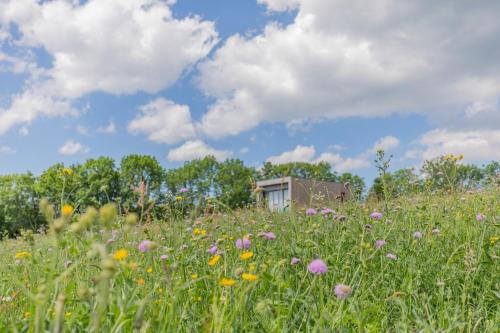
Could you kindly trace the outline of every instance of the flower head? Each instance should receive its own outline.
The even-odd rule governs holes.
[[[232,286],[237,282],[233,279],[227,278],[222,278],[219,282],[220,285],[223,286]]]
[[[440,229],[436,228],[432,229],[432,234],[434,235],[438,235],[440,233]]]
[[[330,208],[325,208],[321,210],[321,212],[323,215],[327,215],[335,213],[334,212],[334,210]]]
[[[256,281],[258,279],[257,275],[252,274],[248,273],[243,273],[241,276],[243,280],[250,281]]]
[[[309,272],[316,274],[322,274],[326,273],[328,269],[325,263],[320,259],[316,259],[309,263],[308,268]]]
[[[182,188],[178,191],[181,193],[185,193],[189,191],[187,188]]]
[[[396,260],[397,258],[397,256],[391,253],[389,253],[385,256],[389,259],[392,260]]]
[[[24,252],[19,252],[15,254],[15,259],[18,260],[24,259],[27,258],[31,258],[31,254],[29,252],[23,251]]]
[[[484,220],[486,217],[484,214],[480,213],[479,212],[476,216],[476,220],[479,222]]]
[[[155,243],[149,240],[145,240],[141,242],[138,247],[139,251],[143,253],[147,252],[155,247]]]
[[[317,214],[317,213],[316,209],[312,208],[308,208],[306,211],[306,215],[309,216],[313,216]]]
[[[165,254],[160,256],[160,260],[165,261],[168,259],[168,255]]]
[[[249,251],[247,251],[245,252],[240,255],[240,259],[242,260],[246,260],[250,259],[253,255],[253,252]]]
[[[251,243],[250,239],[246,238],[242,238],[244,239],[237,239],[235,243],[235,246],[239,249],[246,249],[250,248],[251,244]]]
[[[213,266],[217,264],[217,263],[221,258],[221,256],[219,255],[215,255],[209,259],[208,264],[209,266]]]
[[[418,239],[422,238],[423,235],[422,232],[418,231],[416,231],[413,235],[414,238]]]
[[[493,245],[495,245],[498,240],[500,240],[500,237],[498,236],[493,236],[488,240],[490,240],[490,244]]]
[[[64,175],[68,175],[69,176],[73,174],[73,170],[70,168],[63,168],[62,172],[63,172]]]
[[[292,265],[296,265],[300,263],[301,261],[299,258],[293,257],[291,260],[290,264]]]
[[[272,232],[267,232],[262,234],[264,238],[266,238],[268,240],[274,240],[276,239],[276,235]]]
[[[343,284],[340,284],[336,285],[334,290],[337,297],[337,298],[341,299],[345,299],[351,295],[353,290],[352,289],[351,287]]]
[[[113,256],[114,259],[120,261],[124,259],[128,256],[128,251],[125,249],[120,249],[116,251]]]
[[[377,211],[375,211],[371,213],[370,216],[373,219],[377,220],[381,219],[383,215],[381,215],[383,214]]]
[[[215,255],[218,251],[218,249],[216,245],[213,245],[206,251],[213,255]]]
[[[386,241],[384,240],[377,240],[375,243],[375,248],[379,249],[386,244]]]
[[[62,215],[66,217],[70,216],[73,212],[74,208],[70,205],[68,204],[64,204],[61,210]]]

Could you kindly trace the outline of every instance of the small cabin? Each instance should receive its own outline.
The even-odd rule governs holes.
[[[287,209],[291,206],[298,207],[305,207],[321,205],[336,202],[342,202],[352,197],[348,184],[337,182],[320,181],[308,179],[303,179],[291,177],[284,177],[280,178],[260,181],[257,182],[257,202],[262,206],[266,206],[272,211],[282,211]]]

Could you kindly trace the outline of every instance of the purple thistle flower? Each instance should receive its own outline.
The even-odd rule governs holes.
[[[325,263],[320,259],[316,259],[309,263],[308,268],[309,272],[320,275],[326,273],[328,269]]]
[[[330,208],[324,208],[326,209],[322,209],[321,212],[323,215],[327,215],[335,213],[334,212],[334,210]]]
[[[436,228],[432,229],[432,234],[434,235],[438,235],[440,233],[440,229]]]
[[[379,249],[386,244],[386,241],[384,240],[378,240],[375,242],[375,246],[378,250]]]
[[[345,299],[351,295],[353,290],[352,289],[351,287],[343,284],[337,284],[335,287],[334,292],[335,290],[335,295],[340,299]]]
[[[272,232],[265,232],[267,233],[263,233],[263,237],[267,239],[268,240],[274,240],[276,239],[276,235]]]
[[[312,208],[308,208],[306,211],[306,215],[309,216],[313,216],[317,214],[317,213],[316,209]]]
[[[391,253],[389,253],[385,256],[389,259],[392,260],[396,260],[397,258],[397,256]]]
[[[299,258],[293,257],[291,260],[290,264],[292,265],[296,265],[300,263],[301,261]]]
[[[382,214],[382,213],[375,211],[371,213],[370,216],[373,219],[377,220],[381,219],[383,215]]]
[[[484,214],[480,213],[479,212],[476,216],[476,220],[479,222],[485,219],[486,216]]]
[[[422,238],[423,234],[419,231],[416,231],[413,235],[414,238],[418,239]]]
[[[242,238],[244,239],[237,239],[235,243],[235,246],[239,249],[246,249],[250,248],[251,244],[251,241],[247,238]]]
[[[143,253],[147,252],[153,248],[154,244],[152,241],[148,240],[145,240],[141,242],[138,247],[139,251]]]
[[[165,255],[161,255],[160,258],[163,262],[164,261],[168,259],[168,255],[164,254]]]
[[[216,245],[213,245],[206,251],[213,255],[217,253],[218,249]]]
[[[185,193],[189,191],[187,188],[182,188],[178,191],[181,193]]]

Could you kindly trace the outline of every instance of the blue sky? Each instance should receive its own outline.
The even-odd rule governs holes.
[[[500,54],[500,24],[493,14],[500,5],[484,1],[472,9],[463,1],[388,3],[383,1],[270,0],[181,0],[175,1],[145,0],[55,1],[1,0],[0,8],[0,174],[30,170],[37,174],[58,161],[69,164],[104,155],[118,159],[132,153],[155,155],[166,168],[180,166],[186,160],[214,153],[220,160],[232,156],[258,168],[263,162],[328,161],[339,172],[352,172],[371,180],[375,174],[372,162],[376,148],[383,148],[395,155],[393,168],[418,166],[426,159],[449,153],[464,154],[467,162],[479,164],[500,159],[500,66],[495,55]]]

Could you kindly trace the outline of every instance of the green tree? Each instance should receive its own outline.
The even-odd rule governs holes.
[[[284,177],[288,176],[306,179],[312,179],[324,181],[338,181],[338,176],[331,169],[331,165],[326,162],[313,163],[301,162],[294,162],[276,165],[266,161],[259,174],[259,179],[266,179]]]
[[[78,201],[78,191],[82,189],[83,186],[80,169],[81,165],[74,165],[69,168],[65,168],[61,162],[50,167],[39,176],[36,185],[36,190],[39,196],[48,199],[55,207],[59,211],[62,205],[67,203],[77,207]]]
[[[242,161],[238,159],[228,159],[223,162],[219,163],[217,173],[215,177],[215,188],[218,200],[232,208],[243,207],[252,201],[252,189],[253,181],[255,178],[255,169],[248,167],[246,167]]]
[[[361,199],[366,186],[364,181],[362,177],[348,173],[343,173],[343,174],[339,176],[338,181],[339,181],[345,184],[349,182],[349,187],[351,191],[353,196],[356,200],[360,200]]]
[[[107,157],[101,157],[96,159],[89,159],[78,169],[79,175],[78,175],[82,182],[82,186],[77,190],[77,195],[81,207],[96,206],[101,206],[109,202],[116,200],[120,193],[120,174],[116,169],[114,160]]]

